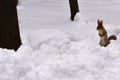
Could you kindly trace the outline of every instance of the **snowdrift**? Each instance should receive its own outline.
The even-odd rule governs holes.
[[[40,21],[38,16],[40,15],[39,9],[44,9],[43,7],[41,8],[38,4],[36,8],[35,5],[37,4],[32,4],[32,8],[31,6],[26,4],[27,5],[20,9],[23,13],[25,11],[29,11],[26,17],[25,15],[26,13],[19,14],[20,16],[20,24],[22,24],[21,31],[22,40],[26,42],[21,46],[17,52],[15,52],[12,50],[4,49],[0,49],[0,80],[119,80],[120,78],[120,46],[119,48],[120,42],[120,30],[119,25],[104,25],[105,27],[108,31],[108,35],[114,34],[118,37],[118,41],[111,41],[110,45],[106,47],[100,47],[98,43],[99,43],[99,40],[98,33],[96,30],[96,23],[90,24],[92,23],[85,18],[85,16],[79,15],[78,14],[79,21],[78,19],[74,22],[64,20],[60,21],[61,19],[62,16],[58,17],[57,18],[61,18],[59,20],[55,17],[55,21],[53,17],[56,16],[58,16],[56,12],[51,12],[55,15],[48,16],[47,17],[43,16],[44,20]],[[34,14],[32,12],[30,15],[31,9],[34,13],[36,10],[38,15],[32,16],[33,20],[30,16]],[[51,20],[45,20],[49,18],[52,17],[53,22],[52,25],[49,21]],[[53,11],[55,6],[54,6],[50,4],[48,8],[46,9],[51,9],[52,6]],[[42,23],[36,27],[35,25],[31,25],[32,24],[36,24],[38,22],[37,21]],[[31,24],[26,24],[28,20]],[[46,26],[46,30],[42,28]],[[22,17],[24,17],[23,20],[22,19],[21,21]],[[33,27],[27,27],[30,26],[30,25]],[[48,13],[45,14],[48,15]],[[53,23],[56,22],[56,24]],[[29,0],[32,1],[34,0]]]

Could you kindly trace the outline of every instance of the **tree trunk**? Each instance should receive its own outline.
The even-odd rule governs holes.
[[[77,12],[79,12],[79,8],[77,0],[69,0],[70,7],[71,15],[71,20],[74,21],[74,18]]]
[[[18,1],[16,0],[0,0],[0,46],[1,48],[14,49],[16,51],[19,47],[21,44],[21,42],[19,30],[18,19],[16,5],[17,7],[17,3]]]

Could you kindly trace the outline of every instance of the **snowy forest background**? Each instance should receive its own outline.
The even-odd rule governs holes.
[[[22,43],[23,43],[16,53],[14,50],[2,49],[0,49],[0,80],[119,80],[120,78],[120,42],[120,22],[119,24],[120,18],[120,9],[119,11],[120,4],[119,6],[120,2],[119,0],[79,0],[79,5],[80,13],[76,15],[75,21],[71,21],[70,18],[69,4],[68,0],[20,0],[17,8],[18,10],[19,25]],[[96,32],[97,23],[97,19],[103,19],[104,23],[104,26],[107,30],[109,35],[113,34],[117,36],[117,40],[115,41],[111,41],[111,45],[110,43],[107,47],[102,47],[98,44],[99,42],[99,38],[97,30]]]

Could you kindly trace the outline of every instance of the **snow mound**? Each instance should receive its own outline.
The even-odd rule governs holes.
[[[78,14],[77,12],[74,20],[76,21],[88,23],[89,21],[88,17],[87,17],[82,14],[78,12]]]
[[[74,40],[71,35],[66,34],[66,33],[59,30],[53,29],[45,29],[47,30],[44,29],[42,30],[38,30],[34,32],[29,35],[28,40],[32,48],[36,50],[36,49],[40,49],[39,48],[42,43],[48,43],[52,41],[53,41],[53,43],[65,42],[70,40]]]

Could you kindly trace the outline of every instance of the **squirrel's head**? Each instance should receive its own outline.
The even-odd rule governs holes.
[[[103,28],[103,20],[99,20],[99,18],[97,21],[98,25],[96,29],[97,30],[99,30]]]

